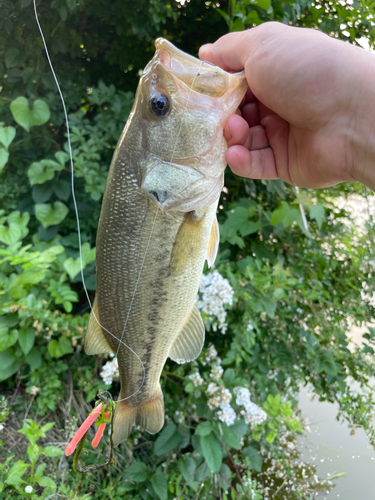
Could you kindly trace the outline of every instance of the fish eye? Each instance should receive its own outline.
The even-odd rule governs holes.
[[[164,94],[162,93],[156,93],[151,96],[150,101],[150,108],[153,113],[157,116],[165,116],[168,112],[170,108],[170,101],[168,97]]]

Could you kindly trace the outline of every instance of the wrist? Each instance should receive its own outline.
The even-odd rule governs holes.
[[[347,166],[348,173],[356,180],[375,190],[375,56],[363,50],[356,48],[356,54],[357,58],[355,63],[351,69],[351,74],[353,82],[353,94],[355,97],[351,100],[353,105],[350,109],[350,123],[348,135],[349,150]]]

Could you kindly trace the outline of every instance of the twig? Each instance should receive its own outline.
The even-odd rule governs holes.
[[[181,497],[184,493],[185,490],[187,486],[190,481],[194,476],[200,469],[204,464],[206,462],[202,462],[202,463],[191,475],[186,482],[178,498],[182,498]]]
[[[219,473],[221,477],[223,477],[228,484],[228,485],[235,493],[238,498],[240,498],[238,493],[235,488],[231,485],[225,476],[221,473]]]
[[[25,415],[23,421],[23,425],[24,427],[25,423],[27,417],[32,404],[35,398],[35,397],[34,393],[31,398],[30,402],[26,410]]]
[[[246,494],[246,490],[244,485],[240,474],[236,464],[235,463],[232,455],[221,438],[217,436],[217,438],[220,442],[226,451],[235,469],[240,483],[243,489],[244,495],[245,493],[245,498],[248,498]]]
[[[219,491],[219,500],[222,500],[222,495],[221,482],[221,478],[219,473],[218,475]]]
[[[200,493],[202,490],[204,486],[204,481],[207,468],[207,464],[206,464],[203,474],[202,481],[201,485],[197,493],[195,500],[198,500],[200,495]]]
[[[21,376],[22,372],[18,375],[17,379],[17,383],[15,391],[12,396],[11,400],[9,402],[9,406],[12,406],[18,393],[19,388],[21,383]],[[23,372],[23,367],[22,370]]]

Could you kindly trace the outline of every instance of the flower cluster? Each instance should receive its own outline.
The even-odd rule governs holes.
[[[117,358],[115,358],[111,361],[109,361],[104,365],[100,374],[101,377],[106,384],[107,385],[111,385],[113,380],[114,379],[119,378],[118,362]]]
[[[230,404],[225,404],[225,403],[220,405],[220,409],[217,413],[219,420],[226,424],[228,426],[229,426],[233,425],[236,419],[236,414],[234,410],[231,406]]]
[[[224,307],[226,305],[233,306],[233,290],[228,281],[216,270],[214,272],[207,275],[202,274],[200,284],[199,291],[201,295],[201,298],[198,297],[198,308],[210,317],[217,318],[212,325],[212,328],[215,332],[218,328],[224,335],[227,329],[226,317],[227,313]]]
[[[253,425],[259,424],[266,420],[267,416],[266,412],[259,407],[255,403],[251,402],[249,389],[241,387],[235,387],[234,392],[236,396],[236,404],[239,406],[243,406],[245,410],[241,410],[240,413],[244,418],[246,423]]]
[[[210,365],[219,365],[221,364],[221,360],[218,356],[218,354],[214,346],[210,344],[210,347],[206,350],[205,357],[200,359],[201,363],[203,366]]]
[[[219,409],[217,415],[220,420],[225,423],[229,426],[233,424],[236,418],[236,414],[230,404],[232,397],[231,393],[227,388],[218,386],[215,382],[211,382],[208,386],[206,393],[207,396],[210,396],[207,403],[209,408],[212,410]]]
[[[224,371],[220,364],[218,364],[212,368],[210,374],[210,378],[214,380],[219,380],[223,374]]]
[[[201,386],[204,382],[203,378],[201,376],[197,370],[196,372],[189,375],[188,377],[193,383],[195,387],[197,387]]]

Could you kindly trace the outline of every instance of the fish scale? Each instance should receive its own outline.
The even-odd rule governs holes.
[[[121,387],[114,417],[113,441],[116,446],[129,435],[133,426],[139,424],[152,434],[159,431],[164,422],[164,405],[159,380],[168,356],[179,363],[191,361],[199,355],[204,341],[204,326],[196,305],[196,297],[205,260],[212,264],[216,255],[219,236],[216,213],[219,196],[223,185],[226,143],[222,133],[226,118],[235,111],[247,88],[244,73],[229,74],[218,68],[210,66],[202,72],[202,83],[198,75],[203,65],[200,61],[176,49],[170,42],[159,38],[156,42],[156,54],[145,69],[139,83],[133,109],[115,151],[108,176],[98,228],[96,253],[97,275],[96,296],[85,339],[85,349],[88,354],[117,353]],[[194,89],[193,82],[197,82],[198,91]],[[192,71],[196,76],[192,82]]]

